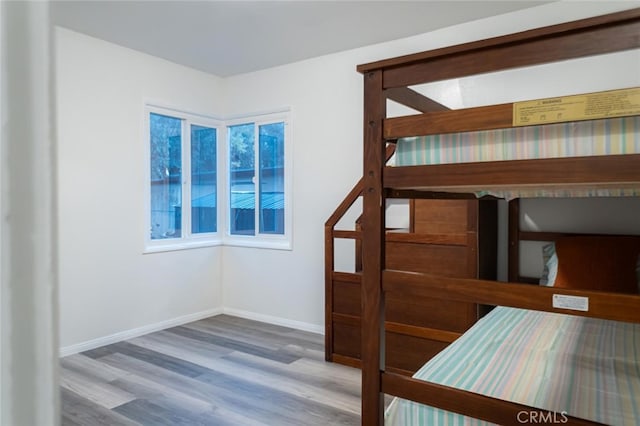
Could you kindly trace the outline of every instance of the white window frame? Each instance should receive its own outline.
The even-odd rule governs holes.
[[[226,129],[224,121],[214,117],[190,112],[160,104],[146,102],[144,108],[144,127],[145,165],[145,207],[144,248],[143,253],[152,253],[204,247],[218,246],[222,244],[222,234],[221,229],[225,223],[224,208],[221,208],[221,195],[225,193],[224,189],[226,185],[225,179],[220,179],[225,175],[224,162],[224,155],[220,155],[223,151],[220,146],[226,138]],[[151,183],[150,116],[153,113],[181,119],[182,131],[182,147],[181,151],[182,171],[182,226],[181,237],[168,239],[151,239],[150,230],[152,226],[151,221]],[[191,124],[216,129],[216,157],[217,161],[216,192],[216,232],[193,234],[191,228],[191,161],[190,157],[191,141]],[[226,203],[222,202],[225,208]],[[188,206],[187,210],[183,206]]]
[[[281,110],[230,117],[225,122],[225,135],[224,140],[226,145],[224,166],[225,184],[225,199],[224,203],[226,221],[223,245],[285,250],[292,250],[293,210],[292,196],[293,148],[291,130],[290,109],[286,108]],[[256,137],[254,147],[255,168],[256,213],[255,228],[255,235],[239,235],[231,234],[230,201],[231,192],[229,163],[230,155],[230,148],[228,130],[230,126],[253,123],[255,125]],[[284,122],[284,156],[284,234],[260,234],[259,229],[259,202],[258,195],[260,186],[258,169],[259,165],[259,146],[257,134],[259,126],[279,122]]]

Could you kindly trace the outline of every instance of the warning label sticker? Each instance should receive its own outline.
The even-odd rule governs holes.
[[[552,123],[628,116],[640,114],[640,87],[634,88],[599,92],[595,93],[519,102],[513,104],[513,126],[535,125]]]

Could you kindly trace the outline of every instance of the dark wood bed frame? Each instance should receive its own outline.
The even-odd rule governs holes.
[[[383,361],[384,343],[383,330],[385,293],[396,292],[406,297],[437,297],[490,305],[500,305],[640,323],[640,296],[564,289],[561,294],[589,297],[589,312],[566,311],[553,308],[551,300],[557,289],[480,280],[448,278],[384,269],[384,207],[386,198],[405,197],[416,188],[431,188],[473,185],[478,187],[534,185],[540,187],[551,185],[640,184],[640,154],[605,156],[403,167],[385,167],[385,145],[406,136],[485,130],[512,127],[512,104],[507,104],[452,110],[410,89],[411,85],[640,48],[640,8],[621,12],[361,65],[356,69],[364,75],[364,192],[362,226],[363,273],[362,278],[362,425],[374,425],[383,423],[384,393],[499,424],[513,424],[519,411],[533,409],[518,404],[386,372]],[[387,119],[386,110],[387,98],[422,112],[422,114]],[[586,425],[597,423],[569,417],[567,424]]]

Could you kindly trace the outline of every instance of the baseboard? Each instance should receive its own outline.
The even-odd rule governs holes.
[[[309,323],[291,320],[278,317],[230,308],[216,308],[191,314],[152,324],[141,327],[120,332],[88,341],[60,348],[59,356],[62,357],[93,349],[110,344],[137,337],[153,332],[184,324],[220,314],[226,314],[239,317],[310,332],[324,335],[324,327]]]
[[[223,308],[222,313],[247,319],[249,319],[271,324],[288,327],[295,329],[324,335],[324,326],[321,326],[313,324],[267,315],[231,308]]]
[[[223,308],[215,308],[199,312],[148,325],[141,327],[120,332],[88,341],[60,348],[59,356],[62,357],[93,349],[110,344],[137,337],[153,332],[163,330],[172,327],[181,325],[209,317],[222,314]]]

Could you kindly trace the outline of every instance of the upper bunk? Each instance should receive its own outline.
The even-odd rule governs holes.
[[[365,117],[381,117],[381,126],[377,128],[377,119],[365,124],[365,133],[376,134],[384,141],[398,144],[395,167],[386,167],[381,177],[383,188],[428,190],[440,192],[460,192],[509,198],[543,196],[640,195],[640,34],[640,8],[607,15],[390,59],[357,66],[365,76]],[[466,89],[476,90],[483,87],[480,98],[493,100],[491,104],[476,104],[462,93]],[[365,167],[377,168],[365,158]]]

